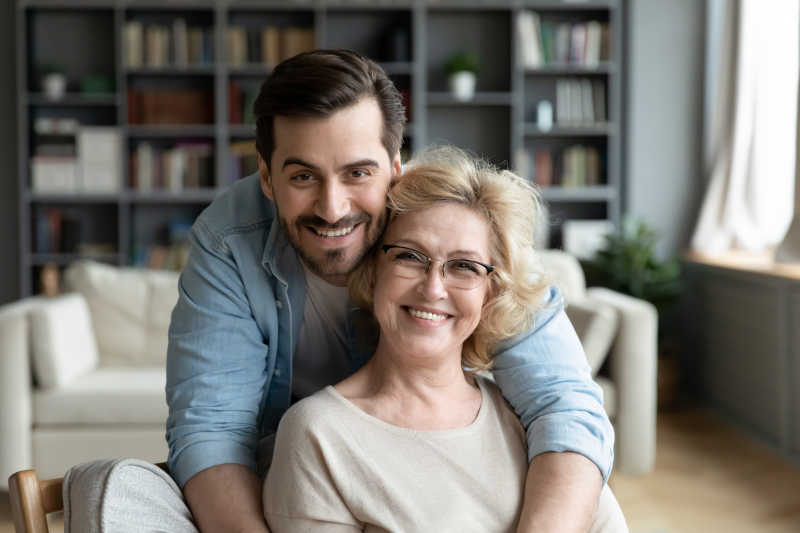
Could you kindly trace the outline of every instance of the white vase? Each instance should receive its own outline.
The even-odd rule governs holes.
[[[457,101],[465,102],[473,99],[475,92],[476,80],[476,76],[473,72],[461,71],[450,75],[449,80],[450,89],[453,96]]]
[[[60,100],[65,95],[66,91],[67,80],[65,75],[60,73],[51,73],[44,76],[42,80],[42,86],[45,97],[51,100]]]

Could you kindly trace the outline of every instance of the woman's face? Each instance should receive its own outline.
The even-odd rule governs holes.
[[[486,271],[480,271],[480,280],[474,288],[466,289],[453,286],[455,275],[442,279],[442,263],[452,259],[466,259],[492,264],[489,249],[490,229],[484,218],[467,207],[456,204],[443,204],[423,211],[401,215],[389,225],[382,242],[386,245],[398,245],[416,250],[433,259],[433,263],[426,274],[422,268],[416,277],[398,275],[398,261],[392,259],[393,253],[378,252],[374,298],[374,313],[380,325],[380,342],[396,352],[416,358],[461,357],[462,344],[472,333],[478,324],[489,287]],[[452,268],[460,268],[468,263],[457,263]]]

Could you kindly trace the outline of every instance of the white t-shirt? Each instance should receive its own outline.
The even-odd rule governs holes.
[[[346,323],[349,301],[348,288],[331,285],[304,266],[307,289],[303,320],[293,360],[292,379],[292,394],[300,399],[309,396],[326,386],[343,380],[351,373],[347,353]]]

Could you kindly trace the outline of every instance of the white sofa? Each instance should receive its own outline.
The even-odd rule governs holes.
[[[177,300],[177,273],[114,267],[88,261],[74,264],[65,273],[65,286],[72,292],[53,298],[33,297],[0,307],[0,484],[5,489],[9,474],[24,468],[36,468],[42,478],[61,476],[70,466],[93,459],[109,457],[131,457],[160,462],[166,460],[165,422],[167,415],[165,400],[167,331],[171,312]]]
[[[539,256],[550,279],[561,287],[565,297],[566,311],[580,338],[594,376],[604,393],[604,406],[614,425],[616,437],[614,470],[630,474],[644,474],[651,471],[654,465],[656,444],[657,384],[657,333],[658,317],[655,307],[648,302],[604,288],[587,288],[582,268],[573,256],[557,250],[539,251]]]
[[[164,392],[167,332],[171,311],[177,299],[177,274],[116,267],[83,261],[70,267],[65,274],[66,286],[74,292],[51,299],[36,296],[0,308],[0,486],[6,487],[8,475],[20,469],[34,467],[43,478],[61,476],[72,465],[97,458],[130,457],[159,462],[167,457],[164,425],[167,415]],[[651,304],[603,288],[586,289],[582,270],[576,260],[563,252],[547,251],[539,253],[552,280],[561,285],[568,306],[567,311],[584,345],[591,368],[596,375],[602,365],[608,372],[596,377],[604,392],[605,406],[616,428],[616,471],[642,474],[652,469],[655,453],[656,379],[656,312]]]

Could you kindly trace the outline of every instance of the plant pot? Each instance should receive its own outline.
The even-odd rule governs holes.
[[[458,101],[466,102],[472,100],[475,94],[476,76],[473,72],[461,71],[450,75],[449,80],[450,90],[454,98]]]

